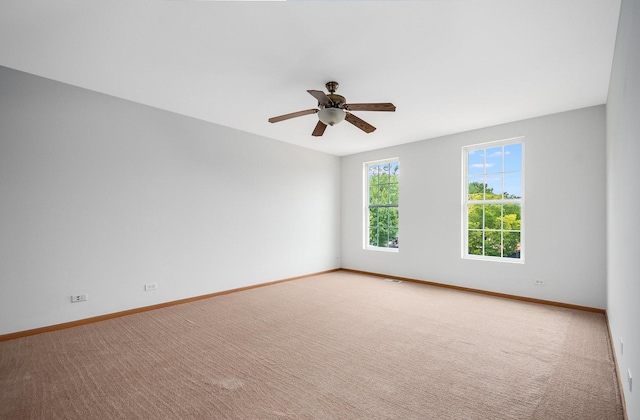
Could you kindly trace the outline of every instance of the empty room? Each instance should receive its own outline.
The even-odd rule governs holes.
[[[7,0],[0,4],[0,419],[216,418],[220,419],[640,419],[637,377],[640,373],[640,225],[635,218],[640,202],[640,0],[206,1]]]

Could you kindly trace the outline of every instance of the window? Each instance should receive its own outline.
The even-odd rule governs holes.
[[[398,204],[399,190],[399,163],[398,158],[365,163],[365,222],[366,226],[365,249],[375,249],[393,251],[397,251],[399,246],[398,239],[398,232],[399,210]]]
[[[463,258],[470,258],[499,261],[524,262],[524,236],[523,225],[524,203],[524,178],[523,163],[524,145],[523,138],[507,140],[471,146],[463,148],[464,174],[463,201]]]

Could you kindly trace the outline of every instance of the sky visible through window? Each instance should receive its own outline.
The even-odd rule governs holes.
[[[498,147],[476,150],[470,150],[468,153],[468,179],[469,183],[476,182],[484,184],[496,194],[507,194],[511,197],[522,197],[522,179],[521,174],[522,166],[522,143],[517,143]]]

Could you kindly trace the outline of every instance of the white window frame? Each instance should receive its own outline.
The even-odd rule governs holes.
[[[525,260],[525,191],[525,137],[517,137],[507,139],[482,143],[462,147],[462,251],[462,258],[464,259],[524,264]],[[521,144],[521,177],[522,189],[521,198],[515,199],[505,199],[505,198],[494,200],[469,200],[468,188],[469,186],[468,151],[481,150],[504,146],[512,145],[513,144]],[[471,204],[520,204],[520,258],[511,258],[503,256],[495,256],[468,254],[469,244],[468,207]],[[500,172],[490,172],[493,173],[500,173],[503,175],[511,172],[504,170],[504,159],[502,160],[503,167]],[[503,192],[504,190],[504,175],[503,177]],[[505,232],[502,228],[499,232]],[[486,153],[484,157],[486,163]]]
[[[370,250],[395,253],[399,253],[399,247],[384,247],[374,246],[369,244],[370,229],[369,220],[369,211],[370,207],[369,202],[369,194],[370,190],[369,185],[369,179],[368,175],[370,166],[397,162],[400,166],[400,159],[397,157],[373,161],[364,162],[363,167],[363,189],[364,193],[363,210],[363,229],[364,233],[363,238],[363,249]],[[399,192],[398,195],[398,204],[390,207],[397,208],[399,214],[400,208]],[[398,190],[399,188],[399,181],[398,183]],[[398,224],[399,222],[399,216],[398,218]]]

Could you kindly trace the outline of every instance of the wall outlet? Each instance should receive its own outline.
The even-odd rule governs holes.
[[[623,340],[624,339],[620,338],[620,352],[622,356],[623,353],[624,345]]]
[[[632,377],[630,369],[628,369],[628,378],[629,390],[631,393],[632,389]]]
[[[72,295],[71,298],[71,302],[74,303],[87,301],[87,294],[81,294],[79,295]]]
[[[152,291],[157,289],[158,285],[157,283],[151,283],[149,284],[145,284],[144,286],[144,290],[147,291]]]
[[[535,279],[534,282],[535,285],[545,285],[545,281],[541,279]]]

